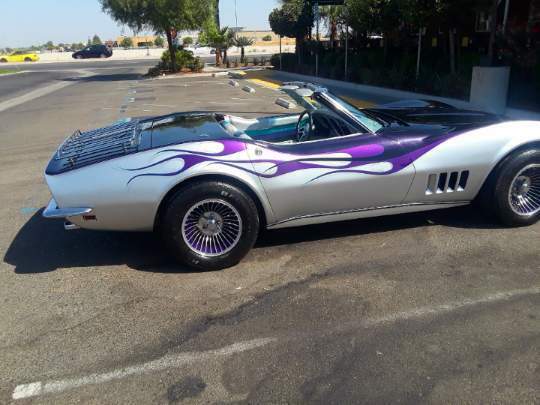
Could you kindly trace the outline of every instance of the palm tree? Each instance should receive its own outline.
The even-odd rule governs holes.
[[[330,40],[332,48],[336,48],[335,47],[337,41],[338,31],[338,25],[343,24],[344,18],[344,6],[322,6],[321,9],[321,17],[326,20],[328,26],[330,31]]]
[[[221,29],[217,29],[213,23],[204,30],[199,37],[199,41],[206,46],[216,49],[216,65],[220,65],[222,61],[221,57],[223,52],[223,62],[227,62],[227,51],[234,43],[234,35],[232,31],[227,27]]]
[[[251,46],[255,43],[254,39],[246,37],[237,37],[234,41],[234,46],[241,48],[241,63],[245,63],[245,47]]]

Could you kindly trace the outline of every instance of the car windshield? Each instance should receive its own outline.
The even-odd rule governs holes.
[[[348,118],[348,121],[353,121],[356,125],[373,133],[375,133],[385,126],[385,123],[377,119],[348,103],[339,97],[324,89],[316,89],[312,92],[309,88],[287,87],[281,88],[284,92],[293,98],[296,102],[307,110],[311,111],[318,110],[328,110]]]
[[[369,116],[344,100],[336,96],[329,92],[325,92],[323,93],[315,93],[314,97],[318,98],[331,109],[338,109],[346,113],[351,116],[365,127],[371,132],[375,133],[384,127],[383,123]]]

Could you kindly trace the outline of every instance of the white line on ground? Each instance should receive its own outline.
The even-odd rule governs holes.
[[[41,395],[61,392],[83,386],[104,383],[134,375],[138,375],[146,373],[184,366],[196,362],[210,360],[214,358],[227,356],[255,349],[272,343],[276,339],[270,338],[262,338],[249,341],[239,342],[219,349],[202,352],[192,352],[172,354],[167,355],[159,359],[142,364],[128,367],[101,374],[93,374],[78,378],[44,382],[36,382],[19,385],[13,390],[12,399],[20,399],[33,397]]]
[[[195,352],[171,354],[150,362],[121,369],[101,374],[93,374],[80,378],[43,382],[36,382],[19,385],[15,388],[12,395],[12,399],[22,399],[46,394],[57,393],[83,386],[104,383],[130,376],[182,366],[196,362],[210,360],[216,357],[228,356],[233,354],[255,349],[277,341],[277,338],[262,338],[237,343],[223,348],[204,352]],[[495,303],[525,296],[540,294],[540,287],[533,288],[498,292],[477,298],[467,298],[446,304],[422,307],[400,312],[383,317],[364,320],[359,324],[363,327],[373,327],[435,315],[440,315],[465,308],[485,304]],[[339,329],[347,329],[358,328],[358,322],[343,324]],[[294,339],[303,338],[296,333]]]
[[[540,294],[540,286],[527,289],[514,290],[503,292],[498,292],[478,298],[466,298],[462,300],[440,305],[422,307],[406,311],[396,313],[383,317],[364,321],[362,324],[367,327],[391,323],[413,319],[421,318],[432,315],[440,315],[468,307],[485,304],[503,301],[530,295]]]
[[[48,85],[29,92],[25,94],[5,101],[0,103],[0,112],[2,112],[9,109],[49,94],[76,83],[76,80],[67,80]],[[79,77],[88,77],[93,75],[91,73],[81,71]]]

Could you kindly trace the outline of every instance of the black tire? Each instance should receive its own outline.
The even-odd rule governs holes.
[[[7,63],[7,59],[3,58],[1,60],[0,58],[0,63]]]
[[[233,266],[240,262],[252,248],[257,238],[260,226],[257,208],[252,198],[240,189],[228,183],[217,181],[206,181],[208,182],[195,183],[182,188],[175,193],[166,206],[159,225],[159,230],[170,252],[179,263],[198,270],[206,271],[219,270]],[[218,256],[207,256],[194,251],[185,240],[182,230],[184,220],[194,206],[208,200],[221,200],[233,207],[241,218],[241,231],[238,241],[230,251]]]
[[[27,57],[27,59],[26,57],[24,61],[27,62],[32,62],[32,59]]]
[[[531,149],[518,152],[506,158],[493,174],[484,199],[484,205],[486,209],[490,209],[502,223],[508,226],[527,226],[536,223],[540,217],[540,212],[530,215],[521,214],[516,212],[513,208],[510,202],[509,195],[517,177],[523,170],[532,165],[540,165],[540,148],[533,148]]]

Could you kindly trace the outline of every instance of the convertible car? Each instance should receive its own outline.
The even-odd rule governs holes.
[[[359,110],[325,89],[312,84],[292,82],[281,87],[302,113],[248,119],[219,113],[191,112],[121,122],[106,128],[74,133],[59,148],[46,168],[46,179],[53,197],[43,213],[46,218],[65,218],[65,229],[78,229],[159,232],[172,253],[182,264],[202,270],[226,268],[239,262],[253,246],[261,228],[274,229],[303,225],[463,206],[479,200],[508,227],[534,224],[540,216],[540,121],[506,121],[498,116],[481,112],[460,110],[442,103],[420,100],[410,100]]]

